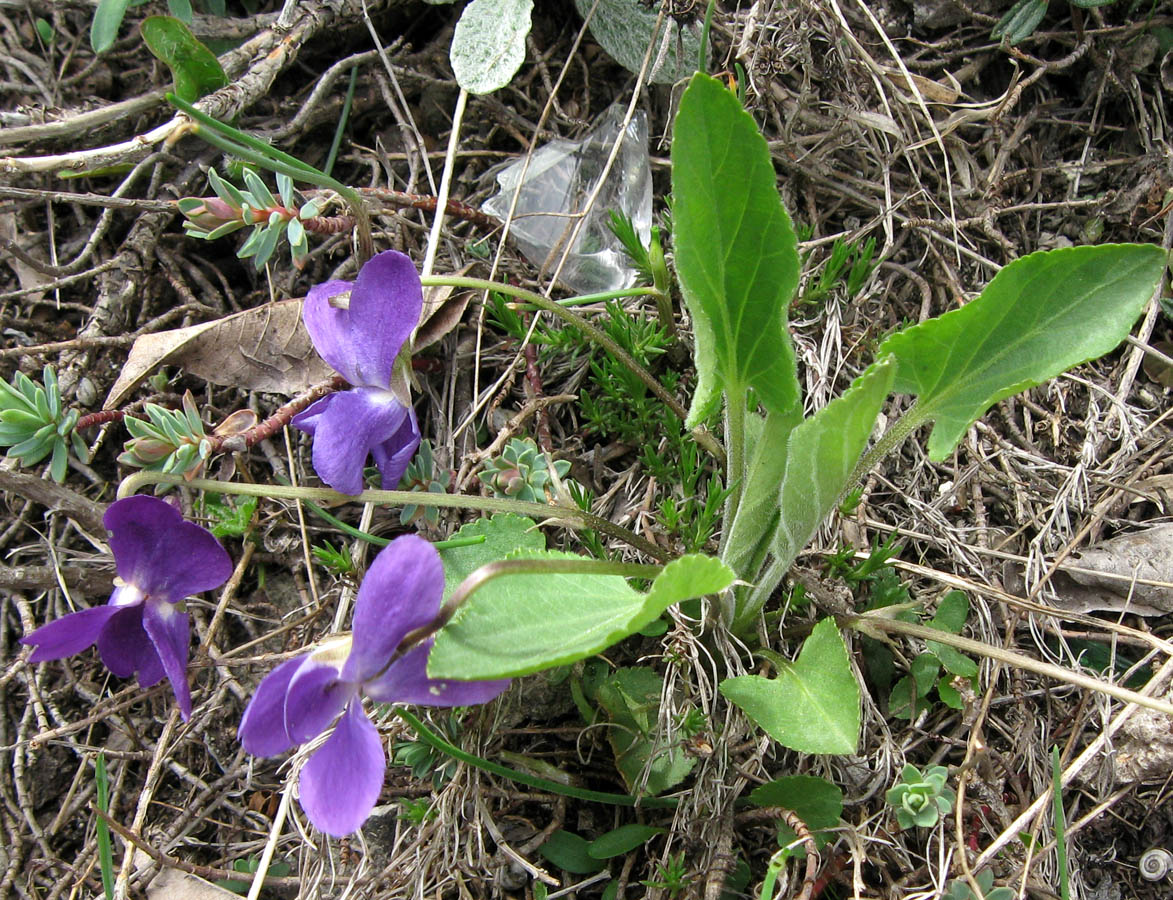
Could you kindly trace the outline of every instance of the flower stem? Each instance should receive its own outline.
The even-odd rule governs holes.
[[[669,554],[661,548],[621,526],[577,508],[506,499],[404,491],[367,490],[355,495],[345,495],[328,488],[297,487],[221,482],[209,479],[186,479],[182,476],[152,471],[139,471],[124,479],[119,485],[118,498],[130,496],[145,485],[170,484],[214,493],[300,500],[313,500],[330,503],[351,502],[390,505],[410,505],[481,510],[487,512],[504,512],[542,519],[550,519],[573,528],[566,520],[574,520],[583,528],[594,529],[617,539],[661,562],[669,562]]]
[[[636,797],[629,795],[595,791],[563,784],[525,773],[466,752],[445,740],[429,728],[413,714],[402,708],[396,708],[393,712],[409,725],[423,742],[457,760],[473,767],[537,789],[560,795],[588,801],[628,807],[642,806],[647,808],[670,809],[676,808],[680,801],[676,798]]]

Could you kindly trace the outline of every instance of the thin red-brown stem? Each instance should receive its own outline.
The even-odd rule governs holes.
[[[75,427],[77,430],[93,427],[111,422],[120,421],[124,418],[125,414],[124,410],[102,410],[81,416],[78,420]]]

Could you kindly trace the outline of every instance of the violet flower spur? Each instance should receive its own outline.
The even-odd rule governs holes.
[[[378,554],[366,575],[356,597],[352,635],[334,635],[312,652],[284,662],[263,679],[242,717],[238,735],[245,750],[256,756],[273,756],[314,738],[339,717],[332,735],[308,759],[299,773],[300,803],[314,827],[337,838],[361,828],[375,806],[384,782],[386,758],[378,733],[361,706],[363,693],[377,702],[443,706],[464,706],[484,703],[506,690],[509,680],[468,682],[433,679],[426,675],[426,662],[434,639],[427,640],[396,657],[397,646],[411,632],[432,622],[440,609],[445,577],[438,553],[430,543],[414,535],[399,536]]]
[[[422,286],[410,257],[395,251],[386,251],[371,258],[361,269],[355,282],[331,280],[310,289],[303,306],[303,319],[318,354],[353,386],[353,390],[329,394],[293,418],[292,424],[313,437],[312,462],[321,480],[339,493],[355,495],[363,490],[362,470],[369,454],[374,457],[383,489],[395,489],[421,439],[405,380],[393,381],[396,358],[418,322],[422,307]],[[349,303],[342,309],[335,299],[349,292]]]
[[[192,701],[186,673],[189,648],[189,617],[179,604],[185,597],[221,586],[232,574],[233,564],[228,554],[208,530],[184,520],[180,512],[167,502],[153,496],[139,495],[116,501],[109,506],[102,520],[111,533],[109,542],[118,574],[108,605],[72,612],[19,639],[25,645],[37,645],[28,662],[35,663],[71,656],[96,643],[103,663],[115,676],[128,677],[136,672],[141,687],[149,687],[168,677],[185,721],[190,720]]]

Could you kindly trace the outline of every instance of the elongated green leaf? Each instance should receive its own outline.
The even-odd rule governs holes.
[[[803,645],[796,661],[783,669],[775,679],[752,675],[727,679],[720,684],[721,693],[740,708],[763,730],[782,745],[806,753],[848,754],[856,751],[860,722],[860,689],[850,665],[845,645],[832,618],[819,622]]]
[[[171,16],[152,16],[144,20],[141,27],[142,36],[150,51],[170,68],[174,81],[176,95],[181,99],[192,102],[228,84],[228,79],[214,54],[194,36],[188,26],[178,19]]]
[[[787,309],[797,286],[799,263],[794,229],[779,196],[768,148],[751,116],[719,81],[697,72],[684,93],[673,130],[672,155],[676,263],[686,303],[694,321],[698,382],[687,424],[692,428],[717,406],[721,389],[739,398],[751,386],[769,411],[784,412],[799,404],[800,394],[792,346],[787,331]]]
[[[625,854],[641,846],[653,837],[664,832],[664,828],[635,823],[630,823],[611,830],[592,841],[588,848],[589,855],[595,859],[608,859]]]
[[[1122,341],[1156,289],[1166,263],[1166,252],[1154,245],[1104,245],[1037,252],[1005,266],[978,297],[966,306],[899,332],[883,342],[878,355],[892,354],[900,363],[893,390],[916,395],[915,422],[935,422],[928,443],[929,457],[939,461],[947,456],[977,419],[995,402],[1039,384],[1072,367],[1111,351]]]
[[[429,658],[428,671],[432,677],[471,680],[515,677],[575,661],[599,652],[651,622],[671,604],[722,590],[732,582],[733,574],[718,560],[701,556],[685,556],[667,565],[655,580],[648,595],[632,589],[624,578],[614,575],[562,574],[516,574],[494,579],[475,592],[438,636]],[[537,559],[579,559],[572,554],[527,552],[513,556]]]
[[[117,34],[131,0],[99,0],[91,23],[90,38],[92,48],[98,54],[110,49],[117,38]]]
[[[751,448],[742,498],[732,523],[727,525],[728,533],[721,559],[740,577],[751,581],[756,575],[750,568],[760,546],[769,546],[779,514],[778,493],[786,467],[787,449],[792,431],[802,420],[801,408],[796,407],[787,413],[770,413],[763,417],[753,414],[747,416],[747,447]]]
[[[793,430],[787,452],[787,462],[778,494],[781,516],[775,537],[774,554],[783,564],[792,561],[832,510],[842,492],[850,486],[847,482],[865,448],[881,407],[890,391],[896,368],[891,360],[882,359],[863,373],[846,392]]]
[[[532,0],[472,0],[464,10],[454,32],[450,53],[450,59],[454,74],[461,87],[473,94],[487,94],[507,85],[525,60],[525,39],[531,28]]]

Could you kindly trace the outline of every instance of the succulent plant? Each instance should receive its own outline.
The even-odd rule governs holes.
[[[182,410],[173,410],[151,403],[144,404],[147,420],[125,415],[123,422],[131,436],[117,460],[124,465],[172,474],[181,474],[189,480],[195,477],[212,454],[215,446],[210,437],[222,438],[243,433],[256,424],[256,415],[250,410],[240,410],[227,417],[209,436],[201,419],[193,395],[188,390],[183,397]]]
[[[423,440],[411,461],[401,481],[401,488],[414,492],[447,493],[451,478],[450,472],[442,468],[437,471],[430,441]],[[439,517],[439,508],[432,506],[421,506],[410,504],[403,507],[400,514],[401,524],[408,525],[422,517],[431,525],[437,525]]]
[[[551,480],[550,463],[532,440],[514,438],[509,441],[500,456],[488,462],[479,474],[480,479],[491,488],[496,496],[547,504],[552,497],[549,487]],[[571,465],[567,460],[552,461],[553,471],[560,480],[569,473]]]
[[[64,408],[55,372],[51,366],[43,368],[43,384],[37,383],[18,371],[10,384],[0,380],[0,446],[9,446],[7,456],[16,459],[24,466],[32,466],[51,456],[50,473],[58,484],[65,478],[70,450],[82,462],[88,461],[88,452],[84,442],[75,430],[79,417],[78,410]]]
[[[190,237],[213,240],[250,225],[254,230],[237,252],[239,259],[253,258],[255,267],[260,271],[272,256],[283,235],[288,239],[294,264],[300,269],[308,252],[305,222],[320,215],[322,206],[316,199],[300,205],[290,177],[282,174],[276,175],[280,200],[276,198],[256,173],[246,167],[242,175],[247,189],[241,190],[218,176],[214,170],[208,171],[209,183],[217,196],[205,198],[188,197],[179,200],[177,206],[186,219],[183,227]]]
[[[930,827],[936,824],[939,818],[952,810],[956,794],[946,786],[947,770],[944,766],[932,766],[923,773],[915,766],[907,763],[903,769],[900,781],[886,793],[887,804],[895,808],[897,820],[901,828]]]

